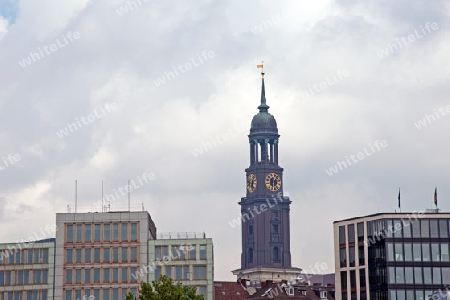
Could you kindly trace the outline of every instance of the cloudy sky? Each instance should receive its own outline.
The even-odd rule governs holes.
[[[277,119],[280,135],[280,164],[284,169],[284,190],[291,196],[291,248],[294,266],[307,268],[317,262],[329,264],[328,272],[333,272],[332,222],[349,217],[392,211],[397,208],[398,187],[402,188],[402,211],[413,211],[432,207],[434,188],[438,188],[439,207],[446,212],[450,209],[449,156],[450,105],[449,92],[450,74],[449,3],[445,1],[355,1],[218,1],[204,0],[177,2],[136,0],[135,5],[124,0],[0,0],[0,197],[0,242],[11,242],[31,235],[34,231],[54,223],[55,214],[74,206],[74,180],[78,181],[78,211],[90,211],[101,198],[101,183],[103,179],[105,194],[112,194],[133,178],[138,186],[131,194],[132,209],[140,210],[142,205],[150,212],[159,232],[205,231],[215,244],[215,280],[235,280],[230,271],[240,267],[240,228],[232,228],[229,223],[240,214],[238,203],[245,194],[245,169],[249,164],[247,135],[260,98],[260,76],[256,66],[263,59],[266,73],[266,95],[270,111]],[[127,196],[119,196],[111,205],[111,211],[127,208]],[[154,180],[137,182],[144,173],[154,173]],[[224,133],[231,133],[228,141],[216,142]]]

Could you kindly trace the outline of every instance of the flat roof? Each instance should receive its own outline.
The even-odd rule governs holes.
[[[450,216],[450,212],[444,212],[432,213],[416,211],[412,211],[414,212],[388,212],[378,213],[367,215],[366,216],[354,217],[333,222],[333,224],[341,222],[369,218],[379,216],[393,215],[401,217],[401,216],[405,216],[420,215],[434,216],[441,215],[446,215]]]

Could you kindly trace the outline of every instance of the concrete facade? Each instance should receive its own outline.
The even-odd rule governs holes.
[[[147,240],[156,238],[156,228],[148,212],[130,212],[77,213],[62,213],[55,216],[58,229],[56,236],[55,271],[55,299],[74,300],[92,296],[96,299],[110,299],[114,300],[123,299],[127,292],[137,293],[141,279],[132,276],[142,264],[148,264],[148,249]]]
[[[213,245],[212,239],[207,237],[203,234],[176,234],[166,238],[148,241],[148,256],[149,266],[142,266],[140,270],[141,272],[140,276],[147,276],[148,283],[159,278],[162,274],[171,278],[176,282],[180,282],[184,285],[197,286],[197,293],[204,295],[205,300],[214,300],[214,268]]]

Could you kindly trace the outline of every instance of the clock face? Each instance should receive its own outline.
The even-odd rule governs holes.
[[[257,184],[257,180],[255,175],[253,174],[249,174],[247,178],[247,189],[251,194],[256,188]]]
[[[279,175],[274,173],[271,173],[266,176],[265,181],[266,187],[271,191],[276,191],[280,189],[281,185],[281,179]]]

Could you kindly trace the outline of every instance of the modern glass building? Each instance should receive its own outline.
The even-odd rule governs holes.
[[[198,294],[202,294],[205,300],[213,300],[214,294],[214,272],[213,243],[211,238],[206,238],[205,233],[168,233],[166,234],[161,234],[157,240],[148,240],[149,250],[149,260],[150,265],[146,268],[141,268],[140,272],[147,275],[148,282],[159,279],[161,275],[165,275],[177,282],[181,282],[183,285],[196,286]]]
[[[420,300],[427,299],[432,294],[440,291],[444,292],[450,283],[450,259],[449,254],[450,234],[450,213],[423,213],[382,213],[334,222],[335,275],[336,289],[336,299],[343,300],[385,299],[394,300],[415,299]]]
[[[54,238],[27,243],[18,243],[0,244],[0,300],[14,300],[31,299],[42,300],[53,299],[54,262],[55,242]]]

